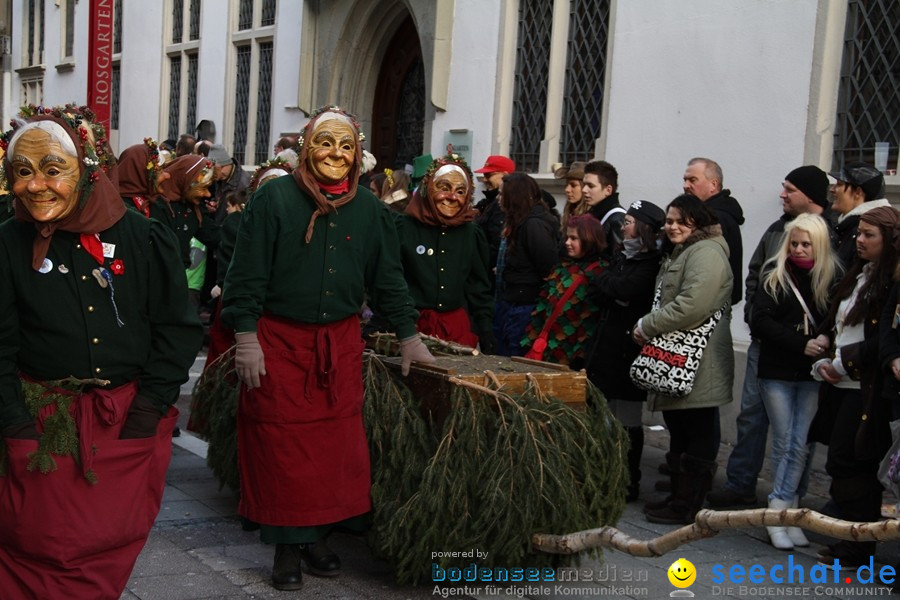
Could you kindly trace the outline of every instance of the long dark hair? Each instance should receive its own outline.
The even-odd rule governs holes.
[[[719,224],[718,220],[714,213],[708,209],[700,199],[691,194],[683,194],[678,196],[669,203],[666,208],[666,214],[668,214],[669,209],[674,208],[679,211],[684,222],[693,226],[698,230],[707,228]],[[674,249],[674,245],[669,239],[667,235],[663,235],[663,252],[670,253]]]
[[[519,172],[514,172],[504,176],[502,182],[500,203],[506,216],[505,221],[504,233],[507,240],[507,251],[513,247],[518,229],[530,214],[534,205],[543,205],[541,190],[536,181],[527,174]]]
[[[582,256],[579,260],[595,260],[599,255],[607,246],[607,242],[604,228],[598,219],[591,214],[570,217],[565,227],[575,229],[577,235],[581,242]]]
[[[897,265],[898,251],[893,239],[894,231],[900,221],[896,209],[889,207],[878,207],[865,213],[860,217],[860,221],[878,227],[882,237],[882,250],[880,255],[873,263],[873,270],[862,286],[853,305],[850,309],[844,321],[845,325],[856,325],[870,318],[877,319],[885,302],[891,286],[895,269]],[[858,276],[868,262],[859,256],[841,280],[835,293],[827,321],[833,325],[840,302],[849,297],[856,285]]]

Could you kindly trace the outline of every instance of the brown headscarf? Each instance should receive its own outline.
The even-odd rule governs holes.
[[[455,227],[474,220],[477,214],[472,205],[472,200],[474,189],[472,172],[461,156],[454,154],[449,154],[432,161],[415,192],[405,212],[417,220],[427,225],[436,226]],[[433,200],[427,196],[429,186],[437,170],[446,165],[452,165],[461,169],[466,174],[468,185],[468,192],[466,202],[459,212],[451,218],[444,217],[437,209]]]
[[[166,204],[169,211],[173,212],[170,202],[187,202],[189,192],[193,184],[205,169],[212,169],[213,165],[205,156],[190,154],[176,158],[165,165],[164,170],[171,177],[159,184],[159,195]],[[198,220],[203,220],[199,209],[199,199],[194,199],[191,203]]]
[[[361,171],[362,149],[362,137],[358,122],[353,115],[335,106],[326,106],[314,112],[303,133],[298,166],[292,174],[298,186],[312,198],[316,205],[316,209],[311,216],[305,235],[305,243],[309,243],[312,237],[316,219],[320,216],[336,211],[340,207],[348,203],[355,197]],[[347,117],[356,135],[355,158],[347,177],[349,188],[347,192],[333,200],[329,201],[322,192],[321,185],[309,168],[309,142],[317,124],[323,117],[327,120],[334,117],[329,113],[336,113]]]
[[[84,234],[97,234],[107,229],[121,219],[126,209],[119,195],[118,191],[98,164],[85,164],[86,155],[96,156],[93,146],[94,134],[89,127],[95,131],[98,126],[85,120],[77,125],[78,129],[87,132],[85,139],[64,119],[48,114],[43,114],[28,118],[26,122],[30,123],[45,120],[52,120],[61,126],[70,137],[78,151],[78,162],[81,175],[77,189],[79,205],[70,215],[60,220],[48,222],[36,222],[31,214],[24,206],[22,202],[15,202],[15,218],[21,221],[34,223],[37,231],[33,244],[32,267],[36,270],[40,269],[48,252],[53,234],[58,229],[65,231]],[[3,163],[11,191],[15,178],[7,155]],[[89,158],[89,162],[97,163],[93,158]],[[71,107],[66,107],[70,113]]]
[[[140,196],[148,198],[152,197],[155,193],[156,176],[161,168],[158,162],[159,155],[156,142],[150,138],[146,138],[143,143],[130,146],[120,154],[117,170],[119,182],[119,192],[122,197],[129,198],[136,196]]]

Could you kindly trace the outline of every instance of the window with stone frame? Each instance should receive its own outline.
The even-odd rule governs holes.
[[[276,4],[273,0],[240,0],[237,5],[231,37],[234,66],[229,70],[232,80],[229,89],[234,90],[231,106],[230,134],[224,137],[231,142],[230,153],[241,164],[258,164],[269,158],[271,151],[270,144],[274,27]]]
[[[200,16],[198,0],[168,0],[166,15],[167,25],[165,53],[166,57],[164,79],[167,83],[168,99],[164,121],[166,125],[165,138],[178,139],[182,133],[195,133],[196,124],[196,104],[198,80],[199,50],[199,20]]]
[[[847,162],[860,160],[875,165],[875,142],[888,142],[890,146],[887,164],[887,169],[896,169],[898,165],[898,145],[900,141],[900,3],[895,0],[849,0],[847,10],[833,149],[833,168],[837,169]]]

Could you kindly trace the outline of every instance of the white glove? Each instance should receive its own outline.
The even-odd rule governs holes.
[[[401,372],[403,376],[408,375],[411,363],[415,361],[419,362],[432,363],[436,361],[435,357],[432,355],[417,334],[412,337],[406,338],[400,341],[401,363]]]
[[[236,343],[235,358],[235,365],[238,377],[250,389],[261,387],[260,377],[266,374],[264,356],[255,331],[235,334]]]

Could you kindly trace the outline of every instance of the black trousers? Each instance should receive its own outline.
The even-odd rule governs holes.
[[[685,454],[705,460],[716,461],[720,440],[719,413],[718,407],[706,407],[663,411],[663,418],[670,432],[670,452],[677,455]]]

